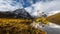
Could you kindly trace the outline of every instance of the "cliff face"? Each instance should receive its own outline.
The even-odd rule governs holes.
[[[1,10],[0,15],[0,17],[3,18],[22,18],[26,19],[24,18],[31,19],[33,17],[24,9],[17,9],[13,11],[9,11],[3,12]]]
[[[47,20],[53,23],[58,24],[60,25],[60,13],[47,17]]]

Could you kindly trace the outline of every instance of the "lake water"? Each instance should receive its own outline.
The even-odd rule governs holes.
[[[52,24],[54,23],[49,23],[49,25],[45,25],[43,28],[41,25],[35,24],[34,28],[35,27],[38,28],[38,27],[42,30],[47,32],[47,34],[60,34],[60,25]]]

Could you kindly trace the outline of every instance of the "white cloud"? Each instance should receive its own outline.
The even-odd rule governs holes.
[[[37,4],[32,4],[32,5],[34,8],[33,12],[31,7],[30,5],[30,10],[28,7],[27,9],[30,13],[31,11],[34,16],[38,13],[35,12],[39,10],[41,12],[49,13],[53,12],[54,13],[58,11],[60,12],[60,0],[56,0],[50,1],[50,2],[46,0],[48,2],[42,2],[42,1],[35,3]]]
[[[52,11],[50,12],[49,12],[48,16],[54,15],[58,13],[60,13],[60,11]]]
[[[27,11],[33,15],[35,15],[36,17],[37,13],[35,13],[39,10],[41,12],[50,13],[50,15],[53,11],[53,13],[59,11],[60,13],[60,0],[54,0],[49,2],[50,1],[46,0],[47,2],[41,2],[43,1],[38,2],[35,4],[33,4],[29,7],[25,8],[26,10]],[[0,0],[0,11],[6,11],[11,10],[9,11],[14,10],[19,8],[23,8],[21,3],[17,3],[17,2],[12,0]],[[17,4],[13,6],[11,5],[14,1]],[[31,0],[31,2],[32,2],[32,1]],[[34,9],[33,10],[33,8],[34,8]]]
[[[30,13],[32,11],[32,7],[29,7],[25,8],[26,11]]]
[[[16,2],[17,1],[9,0],[0,0],[0,11],[9,11],[10,9],[10,11],[20,8],[22,8],[22,5],[19,5],[21,4]],[[11,6],[12,2],[15,2],[18,4],[15,5],[13,6],[12,4]]]

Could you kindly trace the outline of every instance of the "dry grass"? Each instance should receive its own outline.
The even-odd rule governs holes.
[[[45,34],[47,33],[41,30],[37,29],[36,29],[32,27],[29,25],[32,21],[31,20],[27,20],[17,19],[10,19],[4,18],[0,18],[0,34]],[[23,24],[23,22],[24,22],[24,23]]]
[[[59,24],[60,26],[60,13],[47,17],[47,20],[53,23]]]

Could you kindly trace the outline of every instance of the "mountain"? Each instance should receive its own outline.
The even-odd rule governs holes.
[[[21,18],[26,19],[24,18],[31,19],[33,17],[24,9],[17,9],[13,11],[6,11],[4,12],[0,11],[0,18]]]
[[[17,18],[21,18],[20,17],[24,18],[28,18],[29,19],[33,17],[23,8],[24,9],[18,9],[12,12],[15,13],[17,16]]]
[[[58,24],[60,25],[60,13],[47,17],[47,20],[53,23]]]

